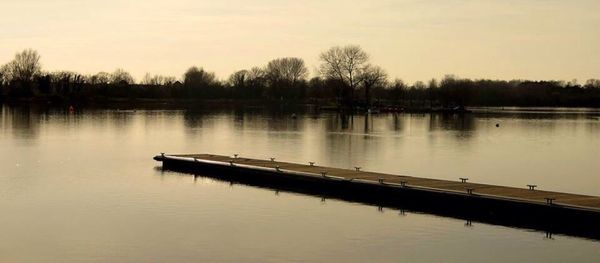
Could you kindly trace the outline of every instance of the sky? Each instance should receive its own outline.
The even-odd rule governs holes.
[[[304,59],[313,77],[319,64],[319,53],[333,46],[360,45],[370,56],[371,62],[384,68],[392,79],[397,77],[409,82],[439,78],[447,74],[468,78],[554,80],[577,80],[582,83],[591,78],[600,78],[600,0],[375,0],[371,1],[335,0],[309,0],[297,1],[275,0],[221,0],[217,1],[193,0],[145,1],[100,0],[0,0],[0,65],[10,61],[16,52],[31,47],[42,55],[42,65],[45,71],[68,70],[89,74],[123,68],[139,80],[146,72],[179,77],[191,66],[201,66],[224,79],[237,70],[265,65],[269,60],[280,57],[299,57]]]

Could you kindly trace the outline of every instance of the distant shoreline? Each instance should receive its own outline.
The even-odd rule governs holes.
[[[600,79],[590,79],[581,84],[576,81],[536,80],[515,79],[511,80],[470,79],[447,75],[438,80],[434,79],[407,84],[400,79],[390,79],[384,69],[370,63],[368,54],[356,45],[330,47],[319,55],[321,63],[317,74],[311,77],[303,59],[296,57],[275,58],[264,65],[236,71],[226,79],[218,79],[214,73],[193,65],[179,78],[147,74],[139,83],[127,71],[118,69],[111,73],[104,72],[88,75],[68,71],[44,72],[41,67],[39,54],[34,50],[28,49],[16,54],[14,59],[7,64],[0,67],[0,101],[77,106],[120,103],[161,105],[177,107],[181,105],[209,104],[308,105],[317,105],[328,110],[338,110],[354,112],[400,112],[405,111],[428,112],[465,113],[469,107],[590,107],[600,108]]]
[[[332,104],[327,100],[278,100],[256,99],[167,99],[145,98],[106,98],[95,100],[78,101],[58,100],[53,100],[48,98],[34,97],[35,98],[0,99],[0,105],[17,106],[61,108],[67,108],[71,106],[78,108],[87,108],[128,109],[191,109],[208,107],[221,109],[232,108],[262,108],[267,109],[272,108],[281,109],[285,111],[293,111],[303,109],[307,109],[325,112],[366,112],[366,109],[358,108],[353,110],[340,107]],[[373,107],[373,113],[462,113],[513,112],[532,113],[541,112],[556,113],[560,112],[579,113],[600,113],[600,107],[572,106],[530,106],[508,105],[501,106],[493,105],[474,105],[466,107],[464,112],[454,112],[451,110],[445,110],[441,108],[427,107],[420,107],[416,106],[403,108],[397,111],[384,111],[377,107]]]

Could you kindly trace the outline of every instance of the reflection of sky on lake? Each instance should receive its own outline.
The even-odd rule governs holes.
[[[0,149],[3,171],[0,175],[0,204],[4,238],[0,240],[0,258],[4,261],[45,261],[52,259],[75,262],[96,258],[100,261],[342,261],[441,261],[593,261],[600,256],[598,242],[557,235],[550,241],[541,233],[477,223],[468,228],[463,221],[407,211],[404,215],[393,209],[378,211],[376,207],[285,192],[280,192],[157,170],[151,157],[159,152],[232,154],[260,158],[275,157],[279,160],[297,162],[315,161],[321,165],[350,168],[358,165],[368,170],[455,180],[459,177],[469,177],[471,181],[516,186],[534,183],[544,189],[600,195],[597,158],[600,154],[600,121],[589,114],[552,114],[487,112],[468,115],[390,114],[342,116],[334,113],[299,113],[297,119],[286,113],[257,110],[172,111],[136,110],[84,110],[71,115],[63,111],[4,106],[2,110],[0,124]]]

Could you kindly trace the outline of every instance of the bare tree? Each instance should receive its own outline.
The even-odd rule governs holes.
[[[134,80],[130,73],[124,70],[119,68],[112,73],[110,77],[110,83],[115,84],[134,84]]]
[[[111,77],[109,73],[105,72],[100,72],[96,74],[89,77],[88,78],[88,83],[96,85],[97,84],[106,84],[110,82]]]
[[[10,81],[12,77],[10,75],[9,65],[7,64],[0,66],[0,85],[6,85]]]
[[[205,87],[210,85],[215,82],[216,78],[214,73],[205,71],[201,66],[200,68],[193,66],[187,70],[183,77],[185,85],[189,87]]]
[[[55,71],[57,72],[52,72],[47,75],[50,77],[50,82],[54,82],[56,83],[60,82],[69,83],[83,83],[84,78],[83,77],[83,76],[75,72],[67,71]]]
[[[151,75],[150,73],[146,73],[140,83],[140,84],[149,85],[169,85],[175,82],[175,78],[174,77],[158,75]]]
[[[587,88],[591,89],[594,88],[600,88],[600,80],[598,79],[588,79],[584,87]]]
[[[266,78],[266,71],[259,67],[252,67],[249,71],[249,79],[252,85],[264,85],[264,82]]]
[[[39,87],[41,92],[48,93],[50,92],[62,94],[68,94],[81,91],[83,85],[86,81],[86,78],[82,75],[78,73],[69,71],[57,71],[48,73],[42,78],[38,80]],[[48,84],[44,84],[44,79],[48,80]],[[51,88],[49,83],[52,83]]]
[[[267,85],[267,79],[265,70],[259,67],[254,67],[249,70],[241,70],[237,71],[230,75],[228,82],[232,89],[234,97],[247,98],[257,98],[263,95],[263,91]]]
[[[360,76],[360,79],[363,85],[365,92],[365,99],[368,108],[371,104],[371,90],[374,86],[379,85],[385,85],[387,81],[387,74],[382,68],[378,66],[374,66],[369,64],[364,67]]]
[[[146,73],[140,82],[140,84],[147,85],[153,85],[153,77],[150,73]]]
[[[266,71],[268,78],[274,82],[288,82],[293,86],[300,80],[305,79],[308,75],[308,70],[305,65],[304,60],[300,58],[289,57],[285,58],[280,58],[272,60],[267,64]]]
[[[175,83],[176,81],[177,83],[177,81],[176,77],[170,76],[163,76],[162,83],[162,85],[171,85]]]
[[[319,71],[322,76],[328,79],[332,79],[337,80],[344,85],[342,97],[346,100],[347,103],[352,101],[354,91],[358,86],[361,80],[361,76],[369,59],[369,55],[358,46],[352,45],[341,47],[335,46],[320,54],[321,63]]]
[[[272,98],[276,98],[280,99],[287,98],[300,98],[304,93],[302,87],[298,85],[301,81],[305,81],[308,75],[308,71],[302,59],[298,58],[286,57],[288,58],[280,58],[272,60],[268,63],[264,70],[267,83],[266,95]]]
[[[29,82],[33,81],[34,77],[38,76],[41,73],[40,56],[35,50],[29,49],[28,49],[16,54],[14,59],[6,65],[6,71],[9,72],[8,76],[10,76],[11,80],[17,80],[22,81]]]
[[[238,88],[247,86],[246,85],[250,78],[250,72],[247,70],[241,70],[234,72],[229,78],[229,83],[232,87],[236,87]]]

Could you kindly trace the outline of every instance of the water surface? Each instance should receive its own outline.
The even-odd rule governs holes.
[[[349,168],[360,165],[365,170],[453,180],[465,176],[476,182],[523,187],[527,184],[535,184],[544,189],[600,196],[600,112],[584,110],[561,110],[485,109],[469,115],[387,114],[343,116],[333,113],[298,112],[294,119],[289,111],[273,111],[257,109],[193,110],[123,110],[83,109],[71,114],[63,110],[3,106],[0,121],[0,203],[1,215],[0,262],[240,262],[327,262],[336,261],[359,262],[455,262],[474,261],[495,262],[518,261],[571,262],[596,262],[600,256],[600,242],[556,234],[547,239],[546,233],[473,222],[410,211],[402,212],[392,209],[236,184],[160,170],[151,157],[160,152],[234,154],[257,158],[275,157],[280,160],[295,162],[315,161],[321,165]]]

